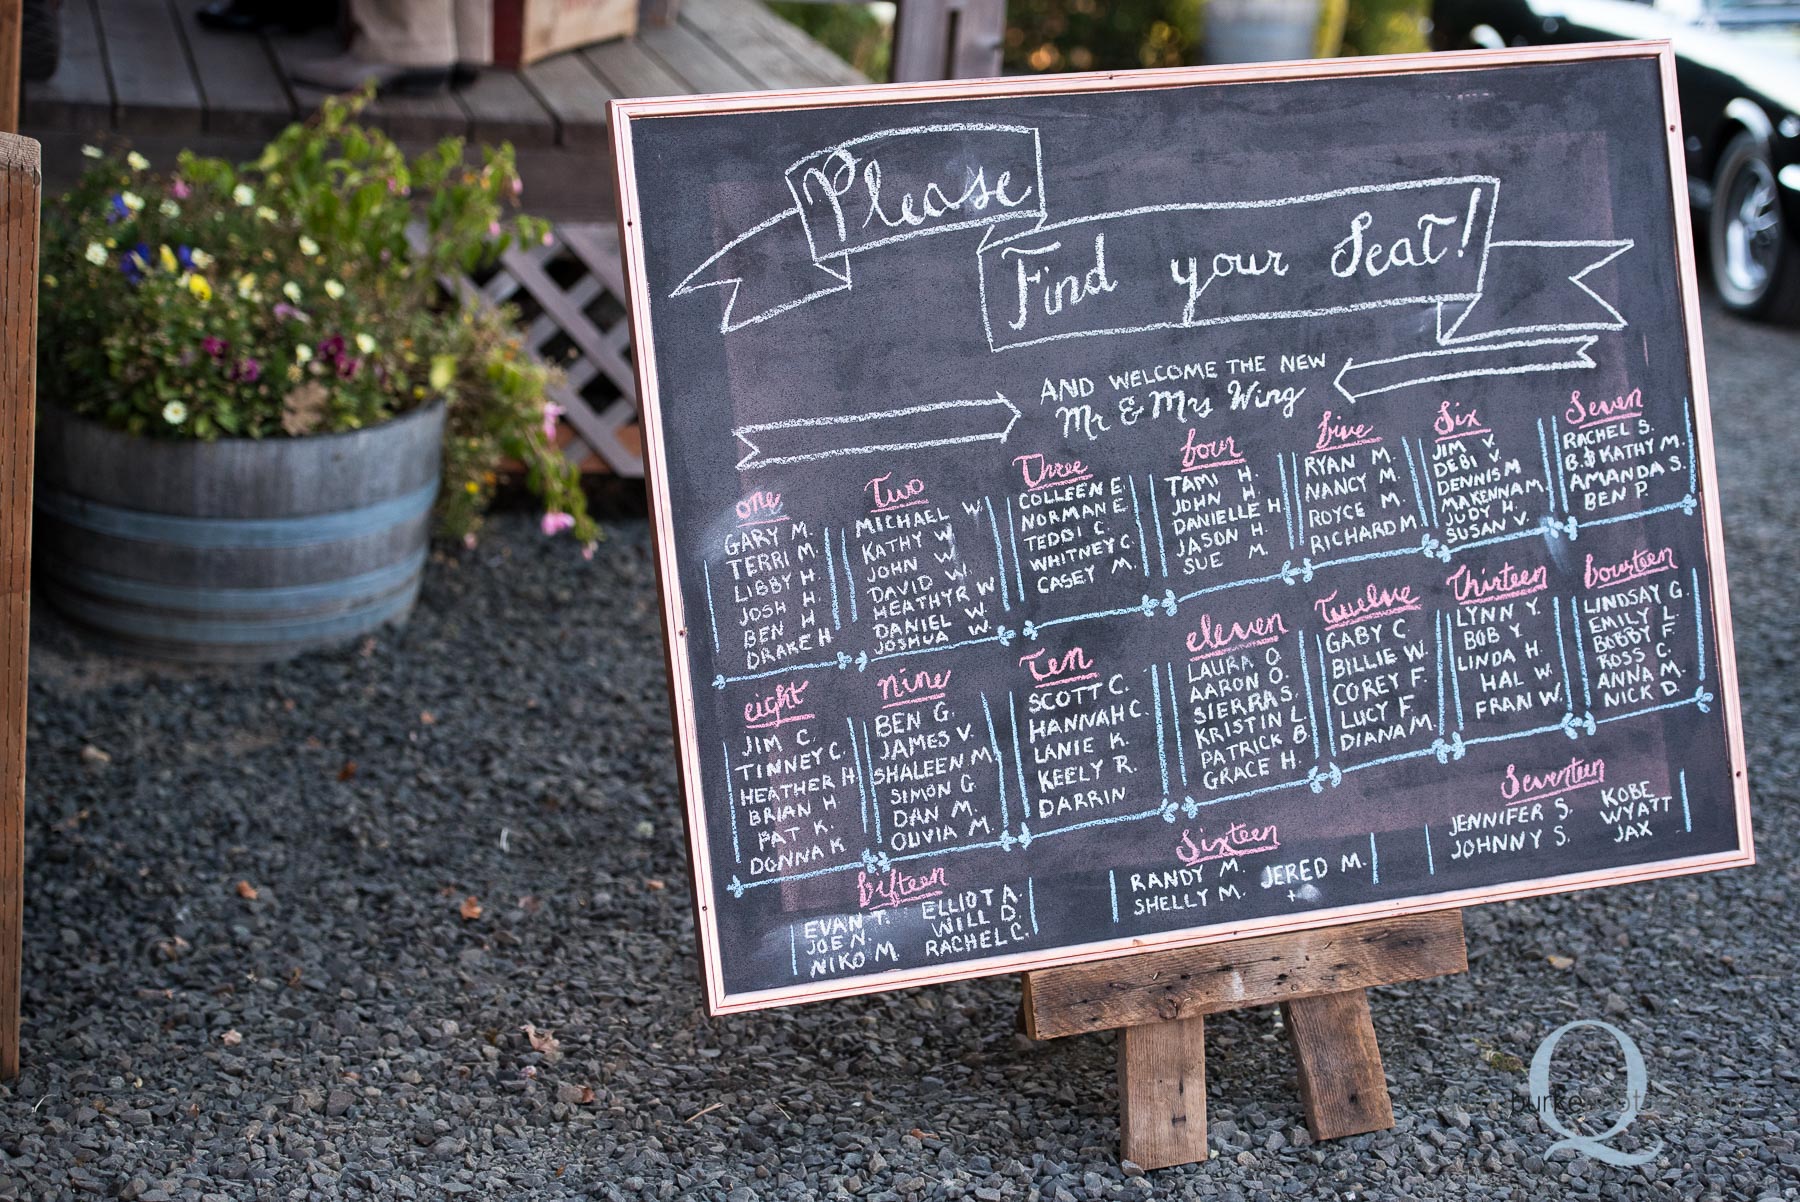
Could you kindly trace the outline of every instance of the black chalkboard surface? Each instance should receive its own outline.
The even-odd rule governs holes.
[[[621,207],[709,1005],[727,1011],[1752,862],[1748,809],[1688,235],[1670,57],[1660,44],[614,103]]]

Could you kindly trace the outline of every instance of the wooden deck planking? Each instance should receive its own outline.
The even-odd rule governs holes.
[[[712,3],[686,4],[680,11],[679,20],[722,55],[729,56],[765,86],[827,86],[838,81],[795,56],[771,35],[766,22],[756,19],[760,16],[779,21],[765,8],[731,0],[713,0]],[[784,85],[772,81],[788,80]]]
[[[590,65],[618,96],[642,97],[684,94],[690,91],[683,81],[672,73],[633,38],[618,40],[586,48],[580,52]]]
[[[668,69],[687,84],[686,90],[696,92],[730,92],[766,90],[770,86],[759,81],[744,69],[715,50],[686,25],[678,23],[668,26],[641,30],[637,36],[640,43],[659,58]]]
[[[275,68],[269,49],[258,39],[210,30],[191,20],[184,20],[184,11],[176,0],[166,2],[179,35],[183,36],[201,96],[205,128],[208,133],[269,138],[295,119],[296,108],[292,94]]]
[[[95,0],[101,35],[115,100],[115,128],[123,132],[202,133],[205,125],[201,92],[190,68],[186,47],[169,6],[159,0]]]
[[[577,52],[565,52],[524,68],[520,76],[560,125],[560,145],[570,148],[604,148],[607,142],[605,104],[614,94]]]
[[[456,94],[470,118],[471,136],[476,140],[490,142],[508,141],[519,147],[557,145],[561,124],[520,76],[508,71],[484,71],[476,83]]]
[[[62,11],[62,47],[59,68],[51,80],[26,85],[23,122],[34,134],[45,128],[76,131],[89,136],[113,128],[113,101],[97,19],[89,0],[68,0]]]
[[[533,209],[548,216],[593,221],[608,218],[613,201],[592,157],[607,141],[605,104],[612,97],[796,88],[863,81],[853,69],[755,0],[687,0],[682,16],[670,26],[644,29],[637,37],[591,46],[547,59],[518,74],[490,70],[468,90],[425,98],[383,97],[364,116],[414,151],[447,135],[514,144]],[[259,38],[206,31],[193,20],[194,0],[64,0],[62,64],[53,80],[25,85],[25,130],[45,143],[45,170],[52,189],[69,184],[81,168],[79,146],[117,133],[163,166],[182,148],[238,160],[253,157],[259,144],[314,109],[326,93],[289,85],[285,72],[299,62],[342,53],[334,33]]]

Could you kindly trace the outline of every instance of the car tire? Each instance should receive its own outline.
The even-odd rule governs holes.
[[[1783,220],[1777,178],[1766,147],[1750,132],[1741,132],[1726,145],[1715,172],[1712,203],[1707,224],[1712,276],[1722,301],[1728,309],[1743,316],[1793,323],[1800,322],[1800,233]]]

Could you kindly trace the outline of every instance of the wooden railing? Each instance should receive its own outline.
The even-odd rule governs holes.
[[[1000,74],[1005,23],[1005,0],[898,0],[891,63],[891,79],[896,82],[995,76]],[[640,21],[646,25],[665,25],[675,18],[681,0],[640,0]],[[801,0],[808,3],[833,3],[841,0]]]

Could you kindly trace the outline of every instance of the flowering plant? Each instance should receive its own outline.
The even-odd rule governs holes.
[[[552,372],[522,351],[505,312],[474,312],[445,299],[438,281],[449,269],[474,270],[510,245],[549,237],[545,223],[516,213],[520,183],[510,146],[482,149],[480,165],[468,165],[460,138],[409,159],[385,134],[355,123],[367,93],[328,101],[314,118],[278,134],[255,162],[240,166],[183,153],[173,174],[159,174],[135,151],[121,157],[84,147],[94,161],[75,187],[46,210],[44,221],[40,363],[46,394],[83,416],[138,435],[162,438],[293,437],[360,429],[441,400],[448,410],[439,525],[450,536],[472,539],[507,459],[524,464],[528,485],[545,501],[545,532],[568,530],[590,547],[598,531],[586,510],[577,470],[554,445],[556,407],[545,398]]]

